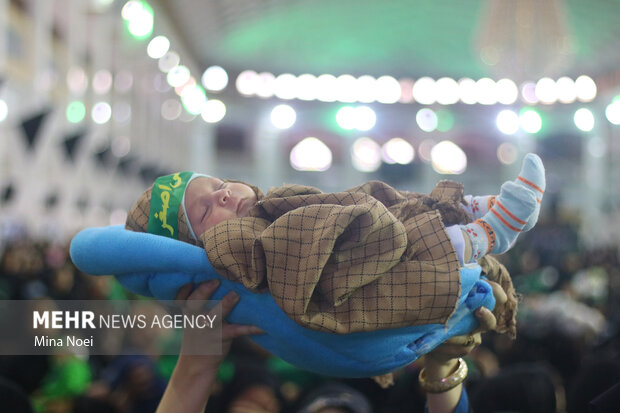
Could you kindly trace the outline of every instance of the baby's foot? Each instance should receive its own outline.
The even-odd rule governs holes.
[[[520,185],[531,190],[535,193],[537,204],[535,209],[531,216],[527,219],[527,223],[523,229],[523,231],[529,231],[537,222],[540,210],[540,206],[546,185],[544,166],[541,159],[536,154],[528,153],[524,158],[521,171],[515,182]]]
[[[527,223],[522,231],[528,231],[535,225],[539,216],[540,206],[545,189],[545,170],[541,158],[532,153],[528,153],[524,158],[521,171],[515,182],[534,191],[537,197],[537,201],[538,205],[532,215],[527,219]],[[488,195],[478,196],[466,195],[464,198],[467,204],[462,206],[473,220],[480,219],[494,206],[497,195]]]
[[[472,259],[476,260],[489,253],[499,254],[507,251],[514,243],[520,233],[527,224],[529,218],[534,212],[538,204],[535,193],[526,186],[509,181],[504,183],[501,188],[500,194],[495,200],[494,204],[485,215],[471,223],[461,227],[470,238],[472,246]]]

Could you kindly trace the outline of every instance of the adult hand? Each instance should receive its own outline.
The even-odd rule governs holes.
[[[181,351],[176,365],[163,397],[157,409],[157,413],[165,413],[181,411],[191,413],[203,413],[213,386],[219,366],[229,351],[233,338],[254,334],[259,334],[264,332],[255,326],[243,325],[236,325],[223,322],[222,327],[222,350],[220,354],[210,355],[191,355],[188,351],[189,344],[195,345],[212,339],[212,333],[206,329],[193,328],[184,330]],[[192,292],[193,285],[189,284],[182,287],[175,298],[181,303],[185,313],[190,312],[196,314],[200,309],[204,301],[209,299],[220,284],[216,279],[201,284]],[[239,295],[230,291],[222,300],[222,320],[226,318],[239,300]]]
[[[264,333],[261,329],[255,326],[247,325],[230,324],[224,321],[222,323],[221,337],[222,341],[221,354],[213,355],[197,355],[192,357],[194,363],[201,369],[208,368],[213,368],[217,369],[222,361],[229,352],[233,339],[243,336]],[[196,314],[201,312],[201,308],[205,301],[210,299],[211,296],[219,286],[219,280],[211,280],[200,284],[193,292],[193,284],[186,284],[179,290],[175,299],[184,310],[184,313]],[[194,347],[198,344],[207,342],[207,340],[212,340],[211,332],[207,329],[194,328],[184,330],[181,351],[181,355],[188,355],[193,352],[188,351],[190,344]],[[241,297],[236,292],[232,291],[223,297],[221,301],[222,308],[221,319],[225,320]]]
[[[481,334],[495,329],[497,325],[497,319],[491,311],[484,307],[479,307],[474,313],[479,323],[479,327],[467,335],[456,336],[447,340],[441,345],[425,356],[425,376],[428,381],[439,381],[455,372],[457,368],[459,358],[465,356],[481,343]],[[442,413],[453,412],[461,398],[462,383],[452,389],[442,393],[427,393],[427,398],[429,413]],[[502,304],[506,302],[507,296],[499,284],[489,280],[497,304]]]
[[[427,360],[430,359],[432,363],[445,363],[453,359],[457,359],[466,355],[476,347],[481,344],[482,340],[481,335],[486,332],[494,330],[497,325],[497,320],[493,313],[488,309],[484,307],[480,307],[473,312],[479,323],[479,327],[468,334],[453,337],[447,340],[431,352],[426,355]],[[486,281],[491,285],[495,299],[498,305],[507,302],[507,296],[499,284],[492,281]]]

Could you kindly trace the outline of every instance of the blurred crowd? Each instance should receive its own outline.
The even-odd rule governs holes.
[[[520,295],[517,338],[513,341],[504,336],[487,333],[482,344],[468,355],[469,374],[466,385],[474,411],[478,413],[501,411],[542,412],[586,412],[589,401],[620,385],[620,280],[619,249],[617,245],[591,248],[582,245],[578,232],[579,220],[568,215],[555,214],[542,218],[534,231],[524,234],[513,250],[499,258],[508,268]],[[132,355],[112,356],[0,356],[0,401],[13,412],[100,412],[138,413],[155,411],[176,361],[175,356]],[[424,412],[424,395],[416,382],[420,366],[418,361],[396,373],[396,384],[384,390],[371,379],[333,379],[302,371],[266,353],[246,339],[238,339],[219,370],[217,387],[207,408],[208,412],[241,412],[248,399],[268,412],[318,411],[316,407],[330,403],[350,412]],[[136,299],[110,276],[96,277],[83,274],[71,262],[66,245],[23,237],[16,237],[4,243],[0,265],[0,299],[22,300],[38,298],[96,300]]]

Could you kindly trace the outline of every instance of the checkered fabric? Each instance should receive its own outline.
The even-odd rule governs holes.
[[[434,323],[445,323],[456,308],[460,292],[459,262],[444,227],[470,220],[459,205],[463,200],[463,187],[455,182],[441,181],[429,196],[399,191],[382,182],[372,181],[343,192],[326,194],[315,188],[297,185],[287,185],[270,190],[250,212],[250,216],[220,223],[200,236],[211,264],[225,277],[242,283],[251,290],[259,292],[268,290],[285,313],[298,323],[309,328],[338,333],[347,333]]]

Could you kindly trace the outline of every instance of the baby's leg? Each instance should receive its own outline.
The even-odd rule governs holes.
[[[521,231],[527,230],[534,226],[537,220],[541,201],[545,186],[544,167],[539,157],[533,154],[528,154],[524,160],[522,169],[517,179],[503,184],[499,196],[473,197],[469,203],[470,213],[475,220],[472,224],[458,226],[463,233],[456,232],[457,226],[449,227],[448,232],[461,262],[468,262],[476,260],[489,253],[499,254],[505,252],[513,245]]]
[[[540,209],[540,205],[545,189],[545,171],[541,160],[537,155],[529,153],[525,156],[521,171],[514,182],[530,189],[536,193],[538,204],[533,214],[527,219],[527,223],[522,231],[528,231],[536,224]],[[465,199],[468,205],[464,205],[463,208],[474,220],[481,218],[494,206],[497,195],[474,196],[466,194]]]

